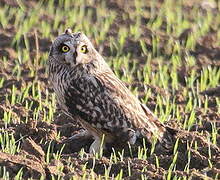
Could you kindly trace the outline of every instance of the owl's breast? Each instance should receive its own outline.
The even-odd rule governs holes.
[[[67,113],[67,109],[65,101],[66,92],[67,92],[70,82],[70,74],[66,69],[62,68],[58,69],[59,71],[50,72],[49,80],[52,87],[56,95],[56,98],[57,102],[62,110],[66,111]]]

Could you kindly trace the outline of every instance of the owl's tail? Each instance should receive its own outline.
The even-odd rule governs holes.
[[[175,143],[176,139],[175,136],[177,132],[178,131],[169,127],[165,126],[165,130],[162,137],[159,139],[156,145],[155,149],[155,153],[164,154],[162,153],[169,154],[173,152],[173,150]]]
[[[143,129],[142,133],[143,137],[149,137],[148,135],[149,131],[151,133],[149,134],[156,135],[157,138],[158,136],[158,140],[156,144],[155,151],[161,154],[162,153],[171,153],[173,150],[174,145],[176,140],[175,136],[177,132],[178,131],[170,127],[163,125],[158,119],[146,106],[142,104],[142,107],[145,113],[149,119],[148,118],[148,123],[151,123],[152,128],[147,127]],[[152,144],[152,142],[148,142],[151,144]],[[149,140],[152,141],[152,140],[153,139]]]

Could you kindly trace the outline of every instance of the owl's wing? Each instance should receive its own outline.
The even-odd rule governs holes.
[[[126,114],[131,116],[131,122],[134,127],[139,130],[143,137],[147,138],[150,142],[153,135],[159,138],[160,143],[158,145],[159,149],[164,149],[162,150],[168,151],[172,150],[172,149],[174,142],[174,135],[176,134],[176,130],[173,129],[169,127],[164,126],[154,114],[150,111],[148,107],[140,102],[137,97],[134,96],[121,80],[118,79],[114,74],[110,72],[107,72],[103,75],[102,73],[102,78],[99,76],[100,81],[106,85],[111,92],[112,96],[117,97],[117,101]]]
[[[117,101],[117,105],[120,106],[128,117],[132,117],[128,120],[132,121],[130,123],[136,128],[140,130],[144,137],[145,136],[152,136],[152,134],[162,137],[165,130],[164,126],[163,125],[158,119],[145,105],[141,104],[137,97],[134,96],[121,80],[116,77],[114,73],[109,71],[104,72],[103,71],[101,75],[97,75],[97,77],[102,84],[105,84],[105,87],[110,91],[111,97],[116,99]]]

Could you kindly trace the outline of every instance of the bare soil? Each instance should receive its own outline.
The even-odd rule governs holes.
[[[0,75],[6,79],[0,91],[0,132],[7,131],[14,134],[16,140],[21,143],[21,151],[14,155],[12,155],[2,152],[0,146],[0,166],[5,166],[12,179],[22,167],[25,179],[32,177],[38,180],[43,174],[48,180],[53,176],[61,176],[65,179],[69,179],[73,176],[82,176],[85,172],[90,172],[92,167],[94,170],[94,176],[104,175],[105,169],[111,166],[110,175],[117,175],[123,168],[123,177],[126,179],[140,179],[143,174],[150,179],[163,179],[164,174],[168,174],[174,155],[152,154],[145,160],[138,159],[136,154],[125,156],[123,160],[116,163],[111,164],[108,154],[99,159],[95,159],[95,164],[93,156],[88,153],[82,157],[78,154],[82,147],[87,152],[93,139],[79,138],[77,142],[67,139],[78,132],[83,128],[77,122],[68,118],[57,109],[52,123],[48,123],[40,120],[36,123],[31,119],[34,109],[40,104],[31,95],[25,100],[34,102],[32,107],[29,111],[25,108],[25,104],[15,104],[10,107],[6,101],[6,95],[10,96],[13,85],[19,89],[34,81],[34,77],[30,77],[27,66],[22,64],[21,73],[23,79],[18,81],[12,73],[12,69],[16,66],[14,59],[17,53],[15,48],[10,46],[16,30],[12,26],[9,30],[0,28],[0,57],[8,57],[11,61],[5,68],[0,61]],[[220,173],[220,116],[217,112],[217,106],[213,98],[220,96],[220,88],[219,87],[201,92],[201,100],[205,104],[205,95],[207,95],[209,104],[208,109],[205,115],[202,108],[196,110],[197,119],[203,119],[202,124],[195,125],[191,128],[190,132],[181,130],[178,131],[177,136],[179,140],[178,154],[176,170],[172,172],[172,176],[176,175],[179,177],[192,177],[192,179],[202,179],[206,176],[211,178]],[[195,50],[190,53],[198,59],[197,67],[190,67],[184,66],[179,69],[179,79],[183,88],[186,84],[185,77],[188,76],[192,68],[196,69],[199,75],[203,67],[210,65],[220,67],[220,47],[216,46],[215,37],[217,32],[211,29],[208,34],[197,42]],[[121,18],[120,13],[128,14],[127,8],[124,9],[122,1],[111,1],[106,4],[109,8],[116,12],[117,16],[116,20],[112,26],[108,36],[114,36],[122,24],[135,23],[128,18],[125,20]],[[126,41],[124,51],[125,53],[132,52],[132,59],[136,59],[140,68],[144,62],[139,41],[130,38]],[[183,110],[187,100],[185,98],[182,91],[178,90],[171,96],[175,97],[175,101],[180,107],[180,111],[183,120],[187,115]],[[150,44],[153,32],[145,27],[144,25],[148,20],[143,17],[141,23],[143,23],[143,29],[141,37],[146,43],[147,49],[152,50],[152,44]],[[36,74],[36,81],[40,82],[42,90],[48,88],[48,84],[47,77],[45,73],[45,67],[39,67]],[[58,161],[54,159],[48,163],[46,161],[46,155],[49,144],[55,152],[60,149],[65,144],[61,157]],[[207,141],[207,137],[212,133],[212,122],[215,122],[218,130],[217,139],[217,146]],[[7,129],[2,121],[5,111],[12,111],[12,118],[17,119],[17,123],[8,124]],[[39,38],[40,53],[49,51],[50,40]],[[161,32],[160,36],[163,40],[160,45],[162,54],[167,58],[170,54],[164,48],[168,38]],[[170,95],[170,91],[157,87],[153,87],[147,84],[147,87],[152,89],[155,94]],[[35,38],[33,33],[29,33],[27,37],[33,43],[30,50],[33,55],[36,55],[35,44]],[[130,85],[138,88],[140,99],[143,95],[143,85],[137,81]],[[108,57],[110,54],[110,48],[106,40],[103,44],[103,55]],[[192,30],[188,29],[177,38],[183,43]],[[153,111],[156,105],[156,100],[153,96],[146,104]],[[7,4],[11,6],[18,6],[17,1],[11,1],[2,0],[2,5]],[[169,122],[170,126],[178,129],[178,122],[174,119]],[[28,1],[24,3],[30,8],[34,6],[35,1]],[[56,167],[61,164],[64,166],[62,172],[58,172]],[[152,63],[152,69],[157,70],[158,64]],[[24,48],[24,40],[21,40],[19,46]],[[57,141],[56,136],[59,132],[61,138]],[[69,160],[73,163],[74,167],[69,166]],[[160,167],[158,168],[156,163],[158,159]],[[87,7],[95,11],[95,7]],[[191,156],[190,162],[188,158],[189,152]],[[87,163],[86,170],[82,167]],[[190,5],[186,4],[186,11]],[[197,152],[193,149],[197,145]],[[41,96],[46,97],[45,92]],[[188,166],[189,171],[184,170]],[[130,166],[131,176],[130,175],[129,168]],[[53,90],[49,89],[50,93]],[[212,163],[211,167],[209,162]]]

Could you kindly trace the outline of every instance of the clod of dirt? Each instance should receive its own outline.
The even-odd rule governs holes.
[[[46,168],[46,170],[47,178],[51,179],[53,175],[53,177],[59,177],[57,176],[63,177],[65,175],[62,171],[62,170],[63,169],[58,167],[63,167],[63,166],[62,162],[61,162],[57,160],[53,160]]]
[[[220,97],[220,86],[219,86],[215,88],[211,88],[207,90],[203,91],[200,93],[201,95],[214,96]]]
[[[41,147],[35,143],[32,139],[26,139],[22,144],[22,150],[24,150],[28,155],[32,155],[32,156],[36,157],[39,162],[44,162],[45,158],[45,154]]]
[[[18,139],[22,136],[22,137],[27,136],[31,137],[34,141],[39,142],[43,139],[44,140],[50,140],[55,139],[57,133],[56,130],[56,126],[43,121],[38,122],[35,128],[32,124],[32,120],[31,122],[27,123],[18,124],[15,128],[15,138]]]
[[[178,38],[181,44],[186,44],[187,40],[192,33],[193,33],[193,29],[189,28],[186,29],[182,32]]]
[[[18,173],[21,168],[23,168],[23,178],[25,179],[33,177],[39,180],[42,175],[45,176],[45,171],[43,166],[40,162],[30,159],[26,157],[26,158],[22,155],[13,155],[2,152],[0,152],[0,166],[2,167],[6,167],[6,169],[9,173],[11,178],[12,177],[13,177]]]

